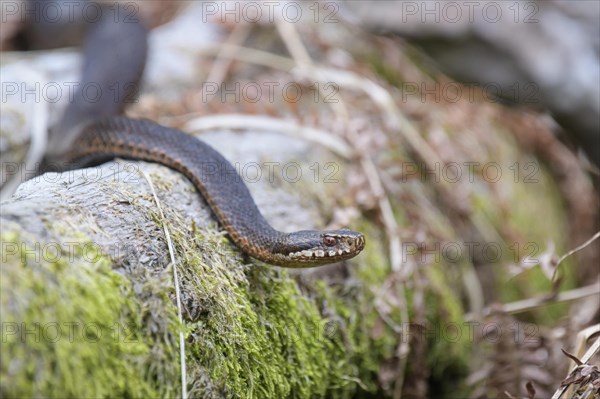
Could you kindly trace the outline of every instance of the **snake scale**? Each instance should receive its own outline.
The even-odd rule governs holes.
[[[350,259],[362,251],[366,240],[361,233],[345,229],[325,231],[307,230],[288,233],[277,231],[267,222],[257,207],[247,187],[232,165],[218,152],[206,143],[179,130],[166,127],[148,120],[134,119],[120,115],[125,107],[125,101],[131,94],[127,88],[137,87],[145,65],[147,41],[147,32],[141,22],[125,23],[112,17],[115,13],[107,13],[108,17],[85,24],[84,61],[80,88],[91,82],[107,89],[117,84],[122,91],[117,102],[108,100],[93,103],[85,100],[85,93],[78,89],[59,124],[51,130],[48,154],[45,161],[47,165],[64,165],[54,170],[72,169],[99,164],[116,157],[160,163],[179,172],[189,179],[204,198],[221,225],[238,248],[252,257],[267,263],[287,267],[312,267]],[[32,44],[52,40],[54,32],[67,28],[52,20],[52,24],[36,21],[28,24],[27,39]],[[30,0],[35,6],[44,0]]]

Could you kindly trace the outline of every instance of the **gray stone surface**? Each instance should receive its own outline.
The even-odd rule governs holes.
[[[580,145],[595,163],[600,166],[600,3],[596,1],[543,0],[539,1],[480,1],[476,2],[410,1],[383,1],[374,6],[366,1],[347,1],[343,3],[357,22],[374,31],[397,33],[425,50],[445,74],[468,84],[480,83],[491,97],[496,96],[507,102],[549,110],[556,120]]]
[[[21,184],[11,199],[3,203],[0,217],[3,231],[17,230],[25,232],[35,241],[48,241],[48,234],[55,234],[51,239],[64,243],[82,234],[101,248],[103,252],[125,264],[140,262],[149,267],[168,264],[164,235],[156,218],[159,213],[149,185],[142,172],[146,173],[151,179],[167,218],[183,218],[188,228],[202,229],[217,224],[210,209],[188,180],[178,173],[160,165],[143,162],[118,160],[97,167],[60,173],[47,173]],[[261,211],[274,227],[286,231],[311,228],[323,224],[314,195],[323,189],[323,183],[314,183],[309,166],[315,162],[329,162],[326,151],[313,152],[305,141],[274,134],[253,132],[239,133],[221,131],[206,134],[201,137],[221,151],[241,172]],[[302,170],[302,178],[298,181],[291,171]],[[284,170],[287,163],[293,163],[287,178]],[[267,161],[278,163],[270,171]]]

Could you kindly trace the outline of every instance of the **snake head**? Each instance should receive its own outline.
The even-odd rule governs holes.
[[[361,252],[365,245],[365,239],[363,234],[350,230],[344,229],[340,230],[321,231],[307,230],[286,234],[282,244],[275,249],[279,256],[281,266],[301,268],[319,266],[337,262],[352,258]]]

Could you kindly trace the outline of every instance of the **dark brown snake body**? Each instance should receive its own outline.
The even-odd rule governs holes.
[[[221,154],[205,143],[179,130],[168,128],[147,120],[138,120],[116,115],[124,103],[91,104],[83,99],[83,93],[78,92],[58,127],[52,133],[51,138],[54,143],[58,143],[47,158],[49,164],[55,164],[58,159],[63,166],[56,169],[72,169],[101,163],[116,157],[156,162],[176,170],[188,178],[203,196],[220,223],[233,241],[242,251],[257,259],[272,264],[288,267],[310,267],[336,262],[354,257],[364,248],[365,240],[363,234],[349,230],[280,232],[271,227],[259,211],[248,189],[234,168]],[[128,82],[138,83],[145,59],[146,31],[140,24],[128,24],[110,20],[102,20],[87,28],[82,82],[95,82],[108,89],[115,82],[120,83],[120,88],[126,91]],[[128,94],[124,91],[122,99]]]

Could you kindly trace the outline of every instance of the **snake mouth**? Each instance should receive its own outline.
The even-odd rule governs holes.
[[[310,259],[330,257],[340,257],[346,254],[351,254],[351,250],[347,249],[329,250],[330,251],[324,250],[319,249],[317,250],[305,250],[292,253],[288,254],[289,257],[293,259],[296,258],[305,258]]]

